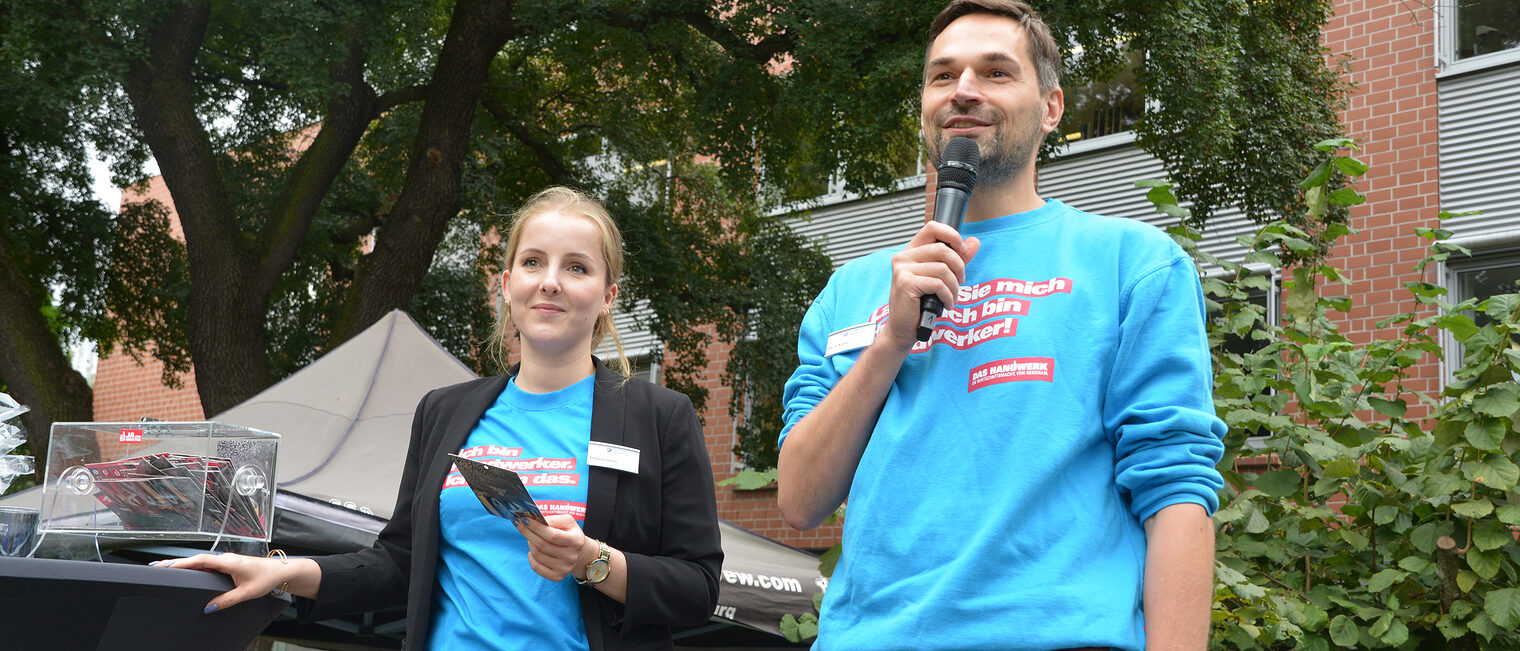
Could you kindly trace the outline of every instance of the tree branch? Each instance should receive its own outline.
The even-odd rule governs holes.
[[[261,246],[257,274],[251,290],[254,296],[267,298],[299,252],[315,216],[334,181],[356,149],[363,135],[378,114],[376,93],[363,78],[367,59],[361,27],[352,24],[349,28],[347,56],[330,69],[331,78],[349,90],[331,99],[318,134],[292,167],[279,197],[259,237]]]
[[[659,6],[645,15],[647,19],[636,18],[631,12],[625,9],[612,11],[607,14],[607,24],[632,31],[643,31],[663,20],[671,19],[683,22],[710,40],[732,56],[762,66],[769,64],[778,54],[790,51],[798,45],[798,38],[787,32],[770,35],[756,42],[743,39],[726,29],[704,11],[674,11],[665,6]]]
[[[32,454],[38,458],[34,474],[40,479],[45,473],[50,427],[53,422],[91,419],[92,390],[81,375],[72,368],[40,308],[45,303],[39,296],[40,288],[24,275],[12,253],[14,247],[0,230],[0,375],[12,396],[32,409],[22,417]],[[99,450],[93,449],[77,451],[88,458],[97,455]],[[0,220],[9,221],[11,217],[0,211]]]
[[[446,35],[426,91],[426,99],[403,185],[392,213],[377,233],[374,251],[364,257],[334,319],[330,345],[337,345],[393,310],[405,307],[421,284],[450,220],[457,215],[463,165],[469,150],[470,127],[492,64],[504,45],[516,34],[512,0],[457,0]]]
[[[289,85],[283,83],[267,81],[261,78],[237,76],[194,74],[191,79],[198,84],[219,81],[252,88],[260,88],[277,91],[290,91]]]
[[[156,25],[148,27],[146,57],[129,59],[123,84],[139,128],[158,162],[187,238],[196,241],[204,259],[220,258],[225,261],[239,254],[236,229],[232,227],[232,208],[225,195],[223,181],[209,137],[196,113],[191,72],[209,23],[209,5],[187,3],[175,5]]]
[[[334,231],[329,234],[329,240],[333,243],[340,246],[348,246],[357,245],[363,237],[370,234],[382,224],[382,216],[369,214],[365,211],[354,211],[355,218],[345,227]]]
[[[429,89],[428,85],[424,84],[395,89],[384,93],[377,99],[375,108],[377,117],[403,104],[425,100]]]
[[[531,129],[525,124],[514,118],[496,96],[487,90],[481,94],[481,104],[491,116],[520,142],[530,150],[538,160],[541,167],[555,184],[569,185],[573,180],[568,168],[560,158],[554,154],[541,139],[534,137]]]
[[[256,242],[241,230],[222,175],[220,158],[196,112],[197,102],[191,76],[210,21],[211,5],[203,0],[175,4],[143,33],[145,54],[130,56],[122,82],[138,127],[158,163],[187,242],[190,295],[188,305],[188,340],[195,359],[198,391],[206,414],[216,414],[268,386],[269,366],[265,349],[264,320],[268,296],[251,286],[262,256],[253,255]]]
[[[768,36],[757,42],[748,42],[723,29],[706,12],[687,12],[679,16],[689,25],[734,56],[762,66],[770,63],[776,55],[794,49],[798,43],[797,37],[785,32]]]

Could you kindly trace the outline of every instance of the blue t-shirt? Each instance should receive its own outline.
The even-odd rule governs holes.
[[[530,568],[527,541],[509,520],[489,514],[454,467],[444,481],[440,502],[440,559],[428,649],[588,649],[575,580],[548,581]],[[496,402],[483,415],[460,452],[462,456],[517,471],[544,515],[567,514],[584,523],[588,476],[586,461],[590,435],[594,374],[562,390],[541,394],[526,393],[511,380]]]

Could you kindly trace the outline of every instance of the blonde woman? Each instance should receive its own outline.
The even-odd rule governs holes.
[[[520,340],[521,362],[505,374],[434,390],[418,406],[395,513],[372,548],[348,554],[288,560],[205,554],[158,564],[229,573],[237,587],[207,604],[207,614],[283,586],[295,596],[304,621],[407,603],[407,649],[574,649],[671,648],[669,627],[706,622],[717,601],[717,576],[722,559],[711,470],[697,417],[685,395],[632,378],[619,342],[615,371],[591,354],[605,335],[617,336],[610,316],[623,263],[621,234],[602,205],[576,190],[552,186],[529,199],[512,221],[500,283],[506,306],[497,326],[498,357],[512,333]],[[519,527],[486,512],[449,462],[449,452],[517,470],[549,522]]]

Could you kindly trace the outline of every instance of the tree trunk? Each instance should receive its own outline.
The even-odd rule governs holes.
[[[0,376],[11,396],[31,410],[22,417],[31,453],[37,458],[35,475],[41,484],[48,455],[51,423],[58,421],[92,421],[92,389],[81,375],[70,366],[68,359],[40,309],[42,304],[32,285],[21,273],[6,242],[0,241]],[[77,456],[96,460],[98,449],[78,450]]]
[[[511,14],[514,3],[508,0],[460,0],[455,6],[448,31],[426,94],[426,102],[404,184],[391,217],[380,227],[373,252],[364,257],[335,322],[331,345],[337,346],[395,309],[405,308],[417,290],[450,221],[457,214],[463,161],[468,152],[470,127],[492,62],[514,31]]]
[[[344,166],[353,155],[366,131],[380,112],[379,97],[364,79],[366,54],[362,44],[363,36],[359,27],[350,27],[348,55],[344,61],[332,67],[332,79],[351,90],[339,94],[328,103],[320,131],[288,172],[282,192],[273,209],[269,224],[260,235],[259,268],[253,292],[266,305],[276,286],[297,256],[318,210]]]
[[[146,58],[130,60],[123,81],[138,127],[155,156],[184,233],[191,284],[187,329],[202,408],[209,416],[230,408],[269,386],[271,380],[265,326],[269,298],[298,253],[321,202],[378,111],[376,94],[363,80],[365,56],[358,34],[350,34],[349,56],[332,67],[333,79],[352,89],[331,101],[321,131],[285,177],[285,187],[262,231],[252,238],[240,228],[240,216],[231,204],[219,166],[220,159],[196,113],[192,71],[204,39],[211,10],[205,3],[177,4],[147,35]]]
[[[130,59],[122,81],[138,126],[153,153],[170,194],[185,237],[192,290],[188,307],[188,339],[196,370],[197,385],[205,414],[216,414],[267,387],[269,375],[264,336],[265,301],[250,292],[256,262],[244,246],[210,138],[196,115],[191,73],[206,32],[211,8],[204,3],[175,4],[148,33],[145,58]]]
[[[333,67],[333,79],[353,90],[330,103],[320,134],[287,176],[285,188],[262,232],[252,236],[242,231],[218,166],[219,157],[195,111],[192,72],[207,31],[212,6],[199,0],[172,6],[145,34],[144,55],[128,61],[123,83],[139,129],[157,161],[185,236],[191,287],[188,315],[188,335],[202,407],[210,415],[231,407],[268,386],[270,379],[265,326],[269,296],[296,256],[320,203],[382,103],[363,81],[364,57],[361,38],[351,35],[350,56]],[[470,124],[493,60],[512,33],[512,0],[461,0],[455,5],[450,26],[426,94],[421,124],[403,187],[391,216],[377,232],[375,250],[364,258],[335,323],[331,345],[336,346],[394,309],[406,306],[419,286],[450,220],[457,214],[463,161],[468,152]]]

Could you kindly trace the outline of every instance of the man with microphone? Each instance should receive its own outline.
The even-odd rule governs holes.
[[[1142,222],[1084,213],[1036,193],[1034,164],[1042,138],[1058,126],[1063,110],[1060,53],[1047,27],[1028,6],[1014,0],[954,0],[931,25],[922,88],[922,129],[930,158],[940,171],[939,202],[964,200],[964,225],[955,230],[959,207],[942,208],[904,247],[870,254],[839,269],[808,311],[799,340],[799,367],[788,382],[779,469],[779,501],[785,520],[796,529],[815,528],[848,497],[843,553],[824,600],[817,649],[1203,649],[1206,645],[1213,570],[1212,510],[1217,507],[1224,424],[1214,415],[1202,296],[1193,262],[1164,233]],[[965,191],[945,192],[947,175]]]

